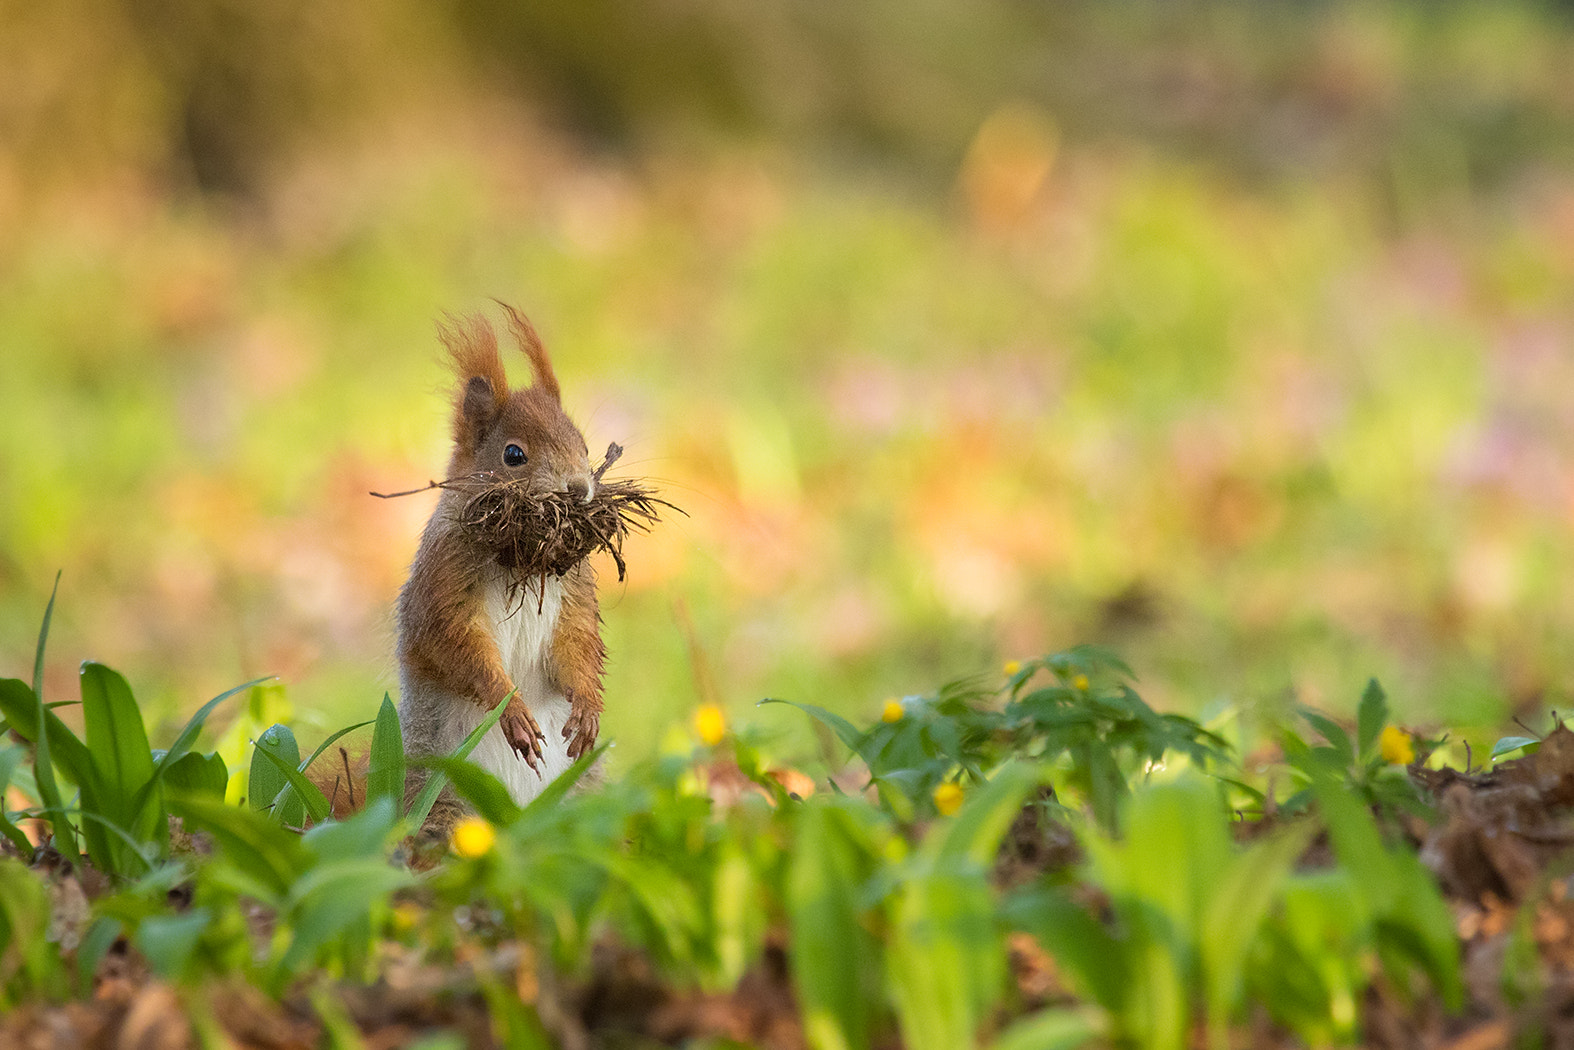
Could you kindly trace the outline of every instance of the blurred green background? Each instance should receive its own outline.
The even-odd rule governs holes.
[[[603,571],[610,732],[634,755],[648,751],[708,693],[761,725],[798,726],[790,711],[746,709],[768,695],[870,714],[884,697],[1084,640],[1116,645],[1161,708],[1270,714],[1292,698],[1348,711],[1368,675],[1382,677],[1407,721],[1477,733],[1569,703],[1574,509],[1574,30],[1568,8],[1520,3],[1236,3],[662,0],[534,5],[483,0],[325,5],[300,0],[0,0],[0,672],[24,676],[55,570],[64,570],[47,689],[58,700],[89,655],[128,673],[153,718],[171,719],[238,680],[277,673],[308,728],[368,717],[393,680],[391,604],[432,500],[367,496],[421,484],[442,471],[445,385],[433,322],[504,298],[536,319],[591,448],[625,444],[622,472],[649,476],[690,513],[629,544],[627,585]]]

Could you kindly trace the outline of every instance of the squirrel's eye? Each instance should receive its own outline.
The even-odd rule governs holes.
[[[502,459],[505,465],[511,467],[517,467],[525,464],[527,460],[526,454],[521,446],[512,443],[505,446]]]

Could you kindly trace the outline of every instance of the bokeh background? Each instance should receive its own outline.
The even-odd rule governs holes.
[[[627,584],[602,574],[610,661],[608,731],[635,755],[649,750],[704,697],[786,733],[792,713],[749,706],[770,695],[870,715],[884,698],[1085,640],[1116,646],[1159,707],[1264,720],[1294,699],[1348,711],[1368,676],[1381,677],[1405,719],[1478,737],[1569,703],[1574,597],[1574,21],[1568,8],[1527,3],[866,1],[595,0],[544,5],[496,1],[0,0],[0,672],[25,677],[55,571],[63,573],[47,680],[51,699],[73,696],[75,663],[94,656],[127,673],[152,717],[167,722],[239,680],[277,673],[307,735],[370,716],[393,679],[391,605],[432,500],[367,496],[421,484],[442,471],[445,385],[434,321],[508,300],[530,313],[553,349],[569,406],[595,448],[623,443],[622,471],[649,476],[690,513],[629,544]]]

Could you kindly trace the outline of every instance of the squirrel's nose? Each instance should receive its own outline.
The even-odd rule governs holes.
[[[593,484],[589,476],[575,476],[566,480],[565,488],[568,493],[582,502],[590,502],[593,490]]]

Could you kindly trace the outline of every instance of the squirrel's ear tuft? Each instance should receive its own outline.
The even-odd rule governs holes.
[[[439,337],[447,349],[460,382],[456,397],[454,419],[454,438],[457,445],[473,447],[505,404],[508,394],[506,377],[499,353],[495,334],[484,318],[448,319],[439,328]]]
[[[538,334],[528,319],[508,304],[498,301],[508,316],[511,329],[521,349],[530,361],[535,385],[561,404],[560,389],[545,349]]]

